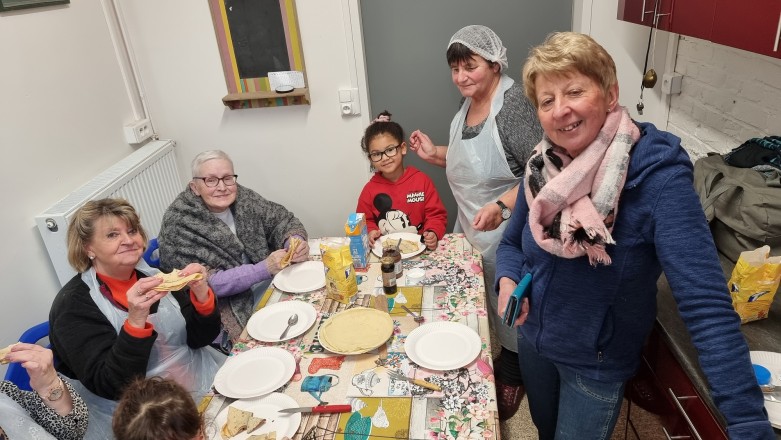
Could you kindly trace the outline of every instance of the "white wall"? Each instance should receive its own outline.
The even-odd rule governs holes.
[[[14,342],[22,330],[47,319],[51,301],[60,287],[35,225],[34,217],[102,170],[134,150],[122,140],[121,127],[133,118],[109,37],[101,5],[98,1],[75,1],[68,5],[0,13],[0,98],[0,143],[4,164],[0,177],[3,211],[0,220],[2,286],[0,293],[0,346]]]
[[[190,177],[189,162],[200,151],[216,148],[224,149],[233,158],[240,183],[257,191],[265,197],[283,204],[300,218],[312,236],[343,234],[343,225],[349,213],[354,210],[359,193],[368,175],[368,165],[360,150],[359,141],[368,119],[367,112],[359,117],[341,117],[337,89],[349,87],[351,81],[342,11],[338,2],[300,0],[296,1],[312,105],[269,108],[230,110],[220,100],[227,92],[211,17],[206,1],[178,0],[122,0],[121,4],[143,80],[155,128],[161,137],[176,139],[178,146],[177,154],[184,176]]]
[[[728,47],[689,37],[681,37],[675,71],[684,75],[682,83],[682,94],[672,97],[668,130],[682,138],[684,147],[688,150],[694,159],[704,156],[709,152],[726,153],[750,138],[781,134],[781,60]]]

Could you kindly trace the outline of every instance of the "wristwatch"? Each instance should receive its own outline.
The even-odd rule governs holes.
[[[497,200],[496,203],[500,206],[501,210],[501,216],[503,221],[507,220],[511,217],[512,213],[512,212],[501,200]]]
[[[49,389],[49,393],[45,398],[49,401],[53,402],[58,400],[63,397],[64,391],[64,385],[62,380],[58,375],[58,381],[56,385]]]

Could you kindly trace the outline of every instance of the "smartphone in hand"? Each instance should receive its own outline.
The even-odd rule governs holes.
[[[510,297],[502,319],[502,323],[508,326],[512,327],[520,314],[522,306],[522,300],[527,294],[531,287],[532,273],[527,273],[518,284]]]

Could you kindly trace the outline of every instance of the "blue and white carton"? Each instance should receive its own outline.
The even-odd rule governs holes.
[[[353,266],[357,269],[364,269],[368,267],[368,258],[370,250],[365,215],[364,213],[351,213],[345,225],[345,232],[350,241],[350,250],[353,261]]]

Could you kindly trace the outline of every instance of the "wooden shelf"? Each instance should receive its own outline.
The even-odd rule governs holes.
[[[246,92],[240,93],[231,93],[222,98],[224,105],[232,109],[249,108],[282,106],[291,105],[310,105],[310,98],[308,88],[298,88],[288,93],[279,93],[272,91]]]

